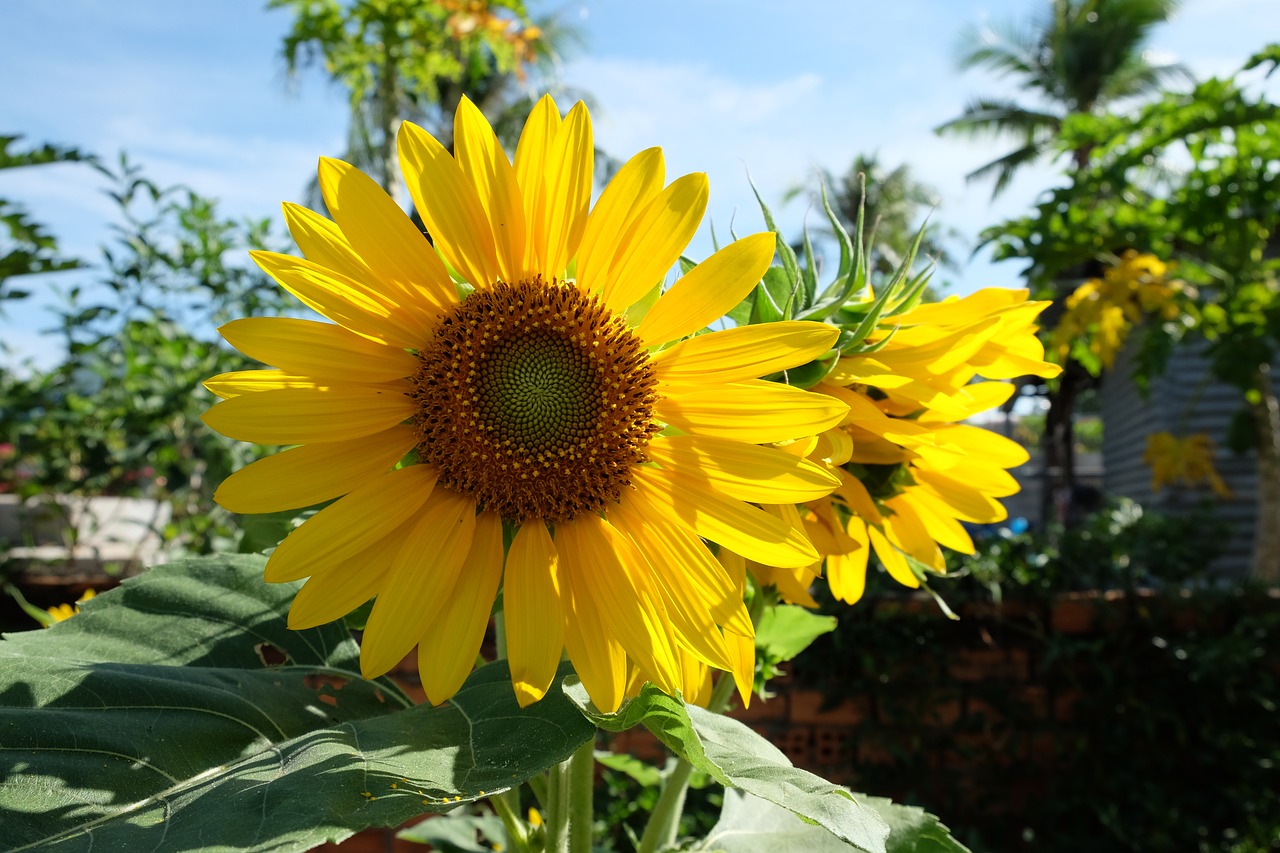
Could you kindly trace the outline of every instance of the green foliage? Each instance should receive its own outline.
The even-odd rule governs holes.
[[[1226,526],[1216,518],[1211,505],[1204,505],[1187,514],[1164,514],[1146,510],[1130,499],[1117,499],[1068,530],[1056,525],[1043,533],[1013,533],[1005,529],[976,540],[977,553],[971,556],[951,554],[951,570],[964,572],[989,590],[1013,596],[1048,595],[1063,591],[1129,589],[1145,586],[1168,586],[1207,581],[1206,566],[1221,553]]]
[[[966,176],[970,180],[994,176],[993,198],[1001,192],[1020,168],[1049,155],[1070,152],[1077,167],[1082,167],[1090,155],[1087,148],[1055,145],[1055,139],[1069,116],[1092,113],[1118,100],[1155,93],[1172,80],[1188,74],[1181,66],[1155,63],[1142,48],[1154,27],[1167,20],[1178,6],[1177,0],[1052,0],[1031,22],[1005,22],[967,30],[959,43],[961,68],[981,67],[1018,80],[1020,87],[1048,106],[1030,106],[1006,99],[980,98],[971,102],[960,116],[938,127],[937,132],[969,137],[1012,136],[1018,147]]]
[[[1090,168],[1072,174],[1070,183],[1047,193],[1032,215],[987,229],[981,239],[994,245],[996,259],[1029,259],[1028,278],[1042,297],[1058,295],[1062,270],[1088,268],[1131,247],[1177,261],[1176,275],[1196,286],[1201,296],[1189,324],[1210,343],[1208,354],[1217,377],[1245,391],[1256,386],[1258,366],[1269,362],[1280,340],[1280,287],[1276,283],[1280,262],[1270,249],[1280,218],[1280,108],[1233,78],[1205,80],[1186,93],[1169,93],[1134,113],[1072,116],[1063,126],[1060,150],[1089,149]],[[1163,369],[1172,343],[1187,335],[1188,322],[1150,322],[1139,328],[1139,382]],[[1188,161],[1191,166],[1163,170],[1160,162]]]
[[[1275,834],[1277,770],[1280,766],[1280,673],[1270,663],[1280,651],[1280,611],[1266,591],[1215,585],[1204,567],[1221,536],[1210,518],[1160,518],[1122,505],[1100,513],[1050,547],[1040,537],[1008,536],[979,545],[983,552],[953,579],[934,582],[963,615],[958,623],[939,617],[928,604],[888,594],[889,584],[852,609],[842,607],[839,627],[792,664],[793,683],[822,690],[832,702],[847,697],[873,701],[875,710],[858,729],[859,754],[871,747],[888,757],[856,764],[857,787],[886,793],[946,816],[971,847],[997,853],[1026,849],[1058,853],[1174,853],[1273,849]],[[969,650],[981,655],[1017,655],[1030,661],[1029,679],[977,681],[959,671]],[[1060,591],[1092,585],[1129,591],[1126,597],[1059,598]],[[1095,627],[1072,625],[1055,614],[1064,603],[1081,609]],[[968,712],[952,723],[939,723],[947,705],[958,706],[965,694]],[[1134,593],[1134,586],[1159,582],[1169,591],[1155,596]],[[993,577],[1006,605],[991,607]],[[1178,594],[1180,583],[1192,585],[1192,594]]]
[[[782,808],[745,793],[727,791],[720,821],[694,850],[721,853],[770,853],[782,850],[805,850],[814,853],[841,853],[849,847],[821,827],[809,824]],[[885,799],[858,796],[857,801],[876,812],[890,829],[885,848],[888,853],[968,853],[968,849],[955,840],[937,819],[918,808],[898,805]]]
[[[105,265],[100,283],[72,287],[58,312],[67,360],[49,371],[0,371],[0,430],[13,445],[12,458],[0,461],[0,477],[8,489],[22,495],[69,494],[144,496],[171,501],[174,521],[165,538],[196,553],[233,545],[237,535],[229,514],[212,504],[213,487],[262,450],[225,440],[204,426],[199,416],[215,400],[200,384],[212,375],[252,366],[248,360],[218,343],[211,325],[242,315],[280,312],[285,304],[280,290],[247,259],[245,249],[263,247],[269,238],[265,221],[240,222],[221,217],[214,201],[183,187],[159,188],[123,157],[109,193],[122,214],[114,243],[103,250]]]
[[[580,684],[566,684],[565,691],[591,721],[607,731],[622,731],[642,723],[671,750],[726,788],[738,789],[779,806],[827,830],[856,849],[876,853],[885,849],[886,828],[871,813],[859,806],[848,792],[804,770],[795,768],[782,752],[742,723],[683,703],[646,684],[639,695],[621,708],[617,714],[602,714],[595,710]]]
[[[527,711],[516,706],[505,664],[493,664],[474,673],[448,707],[411,706],[391,681],[360,679],[357,646],[341,622],[300,632],[286,629],[285,614],[297,585],[264,585],[259,557],[221,557],[161,566],[86,604],[81,613],[47,630],[10,635],[0,644],[0,724],[8,748],[0,756],[0,818],[11,844],[49,849],[183,849],[303,850],[369,826],[395,826],[422,812],[444,811],[518,784],[566,758],[593,734],[593,729],[557,689]]]
[[[756,628],[756,691],[762,700],[768,698],[766,686],[768,681],[781,673],[780,665],[793,659],[811,645],[818,637],[835,629],[837,622],[835,617],[816,614],[805,608],[793,605],[776,604],[765,609]]]
[[[30,292],[6,287],[8,279],[21,276],[70,270],[82,266],[79,260],[60,257],[56,239],[42,224],[32,219],[24,208],[8,199],[0,198],[0,300],[25,298]],[[93,162],[93,158],[78,150],[46,144],[38,148],[22,151],[10,150],[22,137],[0,135],[0,170],[63,162]]]

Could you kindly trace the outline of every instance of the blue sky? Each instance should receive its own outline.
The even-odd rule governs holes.
[[[900,0],[891,4],[853,0],[644,0],[580,0],[553,3],[531,0],[534,13],[555,12],[582,31],[586,45],[562,67],[562,82],[592,92],[600,108],[594,113],[597,143],[621,159],[651,144],[665,147],[669,175],[705,170],[712,184],[707,222],[746,234],[763,228],[746,176],[748,171],[787,233],[796,234],[806,214],[804,202],[780,203],[787,188],[810,179],[817,166],[841,173],[859,152],[877,153],[889,167],[905,162],[939,193],[937,219],[970,239],[985,226],[1026,211],[1038,193],[1056,181],[1052,167],[1026,172],[994,206],[988,185],[966,185],[962,175],[1007,149],[998,144],[939,139],[931,129],[959,112],[972,95],[1012,94],[1011,85],[974,71],[960,76],[953,68],[959,32],[987,20],[1019,19],[1040,8],[1041,0]],[[289,13],[264,10],[265,0],[177,3],[167,0],[8,0],[0,10],[6,48],[0,53],[0,133],[22,133],[31,141],[78,146],[110,159],[123,149],[159,183],[182,183],[220,200],[226,214],[279,218],[279,201],[298,199],[318,156],[342,150],[346,97],[315,71],[289,84],[278,54]],[[1229,73],[1269,38],[1280,38],[1280,4],[1273,0],[1186,0],[1177,19],[1156,31],[1151,49],[1184,62],[1198,75]],[[100,193],[104,182],[87,167],[59,166],[0,172],[0,196],[21,201],[58,235],[66,251],[94,261],[109,238],[111,203]],[[39,330],[51,324],[46,297],[4,307],[0,337],[18,352],[46,364],[60,356]],[[959,293],[988,285],[1017,286],[1017,263],[993,265],[981,254],[950,277]],[[689,254],[705,257],[711,245],[705,223]],[[72,283],[66,275],[37,285],[42,291]]]

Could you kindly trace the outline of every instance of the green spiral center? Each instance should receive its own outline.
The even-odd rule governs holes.
[[[410,394],[418,408],[411,420],[418,434],[419,460],[437,466],[439,483],[475,498],[480,506],[518,523],[538,518],[553,524],[603,509],[630,485],[630,468],[647,460],[644,451],[651,436],[661,428],[653,419],[657,382],[645,347],[621,316],[615,316],[594,296],[585,294],[573,286],[537,279],[513,283],[500,282],[477,290],[439,319],[432,339],[417,354],[419,365]]]

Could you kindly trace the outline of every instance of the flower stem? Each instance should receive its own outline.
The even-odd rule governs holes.
[[[593,807],[595,759],[594,755],[595,739],[594,735],[580,747],[568,761],[569,813],[569,853],[591,853],[594,815]]]
[[[677,757],[675,765],[664,778],[658,801],[646,825],[636,853],[653,853],[674,845],[693,767],[685,758]],[[727,710],[735,685],[732,674],[727,672],[719,674],[706,709],[716,714]],[[751,599],[750,615],[753,625],[759,625],[764,609],[777,603],[773,595],[766,595],[765,590],[757,588]]]
[[[690,779],[694,768],[684,757],[678,757],[674,766],[664,778],[659,798],[649,818],[636,853],[653,853],[674,845]],[[730,673],[722,673],[716,681],[707,709],[718,714],[727,707],[734,688],[734,681]]]
[[[518,804],[519,798],[518,789],[513,789],[506,792],[489,797],[489,803],[502,820],[513,849],[515,853],[531,853],[527,831],[525,825],[518,812]],[[511,806],[514,800],[516,807]]]
[[[569,847],[570,800],[568,764],[571,759],[551,767],[548,773],[549,781],[545,806],[544,824],[546,835],[545,853],[568,853]]]

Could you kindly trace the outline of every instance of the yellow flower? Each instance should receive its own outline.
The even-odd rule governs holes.
[[[990,288],[886,318],[871,342],[888,340],[880,349],[843,358],[819,389],[851,406],[843,423],[819,438],[811,457],[833,467],[842,484],[830,497],[808,502],[803,522],[817,550],[825,556],[827,584],[838,599],[854,604],[863,594],[869,555],[873,550],[891,577],[907,587],[919,587],[922,570],[946,571],[941,547],[972,554],[975,548],[961,522],[992,523],[1008,517],[999,499],[1018,492],[1018,484],[1006,470],[1027,462],[1028,454],[1018,443],[962,421],[1005,402],[1015,389],[1004,381],[972,382],[975,376],[994,381],[1028,375],[1055,377],[1062,368],[1045,361],[1034,320],[1048,303],[1027,301],[1027,291]]]
[[[464,100],[455,116],[455,155],[419,127],[405,123],[398,137],[401,165],[431,243],[373,181],[344,162],[322,159],[319,183],[334,221],[286,204],[286,220],[306,259],[260,251],[254,257],[267,273],[333,324],[286,318],[242,319],[221,329],[232,346],[278,369],[225,374],[205,384],[224,399],[203,416],[211,428],[238,440],[299,447],[255,463],[226,479],[215,496],[229,510],[246,513],[279,511],[339,498],[291,533],[269,559],[268,581],[309,579],[292,604],[289,624],[297,629],[330,622],[376,596],[362,641],[362,670],[369,678],[386,672],[416,646],[425,693],[435,704],[453,696],[471,668],[501,582],[509,665],[517,698],[524,706],[542,697],[565,650],[597,706],[611,712],[624,699],[632,666],[669,693],[684,688],[689,659],[727,671],[740,665],[727,637],[753,633],[737,588],[703,541],[776,565],[810,565],[818,556],[801,530],[753,505],[813,500],[836,485],[821,466],[765,445],[821,432],[842,420],[846,406],[830,398],[757,379],[827,352],[838,332],[819,323],[789,322],[729,329],[682,340],[723,315],[754,287],[773,258],[775,235],[753,234],[718,251],[656,298],[659,287],[700,223],[707,199],[706,175],[690,174],[666,184],[662,150],[649,148],[629,160],[591,206],[593,143],[588,110],[580,103],[564,119],[546,96],[527,121],[512,163],[476,106]]]
[[[1192,487],[1206,482],[1215,494],[1225,498],[1232,497],[1232,492],[1217,472],[1213,464],[1214,441],[1206,433],[1196,433],[1180,439],[1165,431],[1149,435],[1143,460],[1152,470],[1152,492],[1158,492],[1165,486],[1180,483]]]
[[[1054,331],[1053,342],[1060,359],[1066,359],[1076,342],[1083,339],[1103,369],[1110,369],[1133,326],[1141,322],[1145,314],[1157,314],[1164,320],[1174,320],[1183,309],[1179,301],[1180,295],[1194,296],[1194,290],[1184,282],[1165,278],[1175,265],[1162,262],[1155,255],[1128,250],[1117,262],[1106,270],[1102,279],[1090,279],[1079,286],[1066,300],[1066,309]]]
[[[44,627],[48,627],[53,624],[67,620],[80,611],[79,605],[95,597],[95,591],[87,588],[74,604],[66,603],[56,605],[47,609],[48,621]]]

